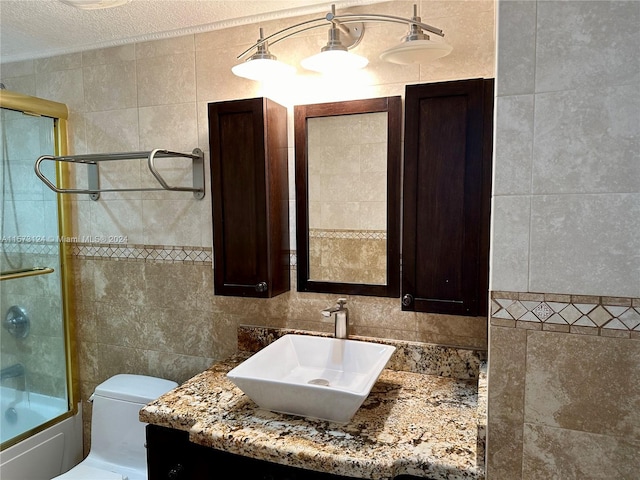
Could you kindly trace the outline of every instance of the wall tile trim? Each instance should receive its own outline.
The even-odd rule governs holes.
[[[386,231],[382,230],[342,230],[320,229],[309,229],[309,238],[327,238],[350,239],[363,239],[386,240]]]
[[[491,296],[491,325],[536,330],[542,330],[576,334],[640,339],[640,299],[636,298],[519,292],[492,291]]]
[[[213,265],[212,257],[213,249],[208,247],[186,246],[158,245],[114,244],[71,242],[69,252],[73,256],[85,259],[107,259],[165,263],[180,263]],[[296,251],[288,252],[290,267],[295,267],[297,259]],[[56,243],[45,246],[48,248],[47,253],[51,250],[57,251],[60,245]],[[35,247],[31,246],[28,253],[36,253]],[[37,252],[41,253],[42,247],[38,247]]]
[[[16,241],[13,239],[7,240],[4,236],[1,240],[2,246],[3,253],[35,255],[41,254],[44,255],[59,255],[59,244],[54,242],[24,241]]]
[[[74,256],[91,259],[112,259],[149,262],[203,264],[212,265],[212,248],[187,246],[147,245],[121,244],[77,243],[71,244],[71,254]]]

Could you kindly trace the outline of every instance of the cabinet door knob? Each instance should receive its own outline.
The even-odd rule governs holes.
[[[170,480],[179,480],[182,478],[184,478],[183,474],[184,472],[184,468],[181,464],[177,464],[168,472],[167,477]]]
[[[266,292],[268,287],[266,282],[262,281],[264,282],[259,282],[259,283],[255,285],[255,288],[256,292],[261,293]]]
[[[413,302],[414,299],[412,295],[410,294],[405,294],[402,298],[402,305],[406,307],[410,306]]]

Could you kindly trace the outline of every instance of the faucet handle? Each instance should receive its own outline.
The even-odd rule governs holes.
[[[347,310],[345,306],[347,299],[345,298],[339,298],[335,306],[325,309],[324,308],[321,312],[324,317],[330,317],[335,313],[340,311]]]

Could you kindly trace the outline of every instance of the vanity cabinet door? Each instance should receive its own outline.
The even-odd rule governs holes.
[[[146,429],[148,476],[148,480],[219,480],[229,478],[260,480],[355,480],[354,478],[286,466],[233,454],[199,445],[189,442],[187,432],[154,425],[147,425]]]
[[[202,453],[209,449],[190,443],[188,439],[188,432],[171,429],[154,425],[146,425],[147,464],[148,480],[203,480],[213,478],[213,470],[209,463],[202,461]]]
[[[287,134],[287,109],[265,97],[232,101],[209,103],[208,108],[211,167],[214,267],[214,292],[218,295],[271,298],[290,289],[289,265],[289,236]]]
[[[487,314],[488,296],[488,268],[493,101],[493,79],[475,79],[431,84],[407,85],[405,100],[405,145],[403,195],[402,286],[402,310],[473,316]]]

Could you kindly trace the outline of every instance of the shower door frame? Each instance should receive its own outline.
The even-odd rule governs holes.
[[[59,248],[62,308],[64,335],[68,406],[68,410],[62,414],[1,444],[0,451],[10,447],[31,436],[57,423],[78,413],[77,399],[79,398],[77,380],[77,367],[72,353],[75,349],[74,322],[71,308],[73,291],[71,287],[72,277],[70,269],[70,258],[71,252],[69,246],[64,243],[60,243]],[[65,104],[22,94],[3,89],[0,92],[0,108],[17,111],[29,115],[53,118],[54,150],[54,156],[68,155],[68,109]],[[69,200],[61,194],[57,194],[58,226],[59,238],[65,238],[71,236],[71,205]],[[70,170],[64,162],[56,162],[56,179],[59,187],[64,188],[70,186]]]

